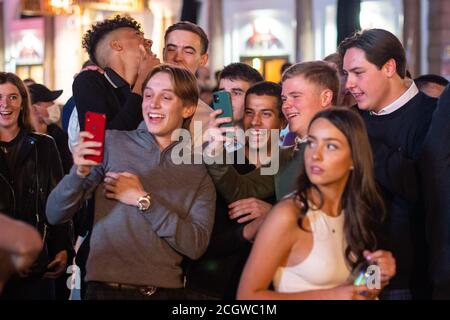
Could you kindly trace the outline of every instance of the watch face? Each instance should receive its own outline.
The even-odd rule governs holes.
[[[138,202],[139,206],[139,209],[142,211],[144,211],[148,209],[150,205],[150,201],[147,197],[143,197],[141,198],[140,198]]]

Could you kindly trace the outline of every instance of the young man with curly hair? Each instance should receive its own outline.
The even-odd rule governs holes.
[[[99,22],[86,32],[83,39],[83,46],[88,53],[91,61],[104,70],[103,74],[95,70],[88,70],[80,73],[75,79],[73,85],[73,92],[81,130],[84,130],[85,112],[90,111],[107,114],[107,129],[128,130],[136,129],[142,119],[141,109],[142,99],[142,82],[153,67],[160,63],[159,59],[151,52],[152,41],[145,38],[139,23],[130,17],[117,15],[117,16]]]
[[[127,130],[135,130],[143,120],[141,107],[142,103],[142,84],[149,72],[160,62],[151,51],[152,41],[144,37],[140,24],[131,17],[119,15],[99,22],[86,32],[83,39],[83,46],[89,54],[89,60],[102,69],[95,68],[81,72],[75,79],[72,87],[76,108],[71,115],[69,123],[69,144],[73,146],[78,140],[79,132],[84,130],[85,116],[86,112],[91,111],[105,114],[107,119],[106,129]],[[85,236],[91,228],[94,205],[94,200],[87,201],[86,212],[75,218],[77,227],[76,234]],[[89,249],[89,238],[85,239],[77,253],[76,262],[84,277],[84,267]],[[82,285],[82,296],[85,290]]]

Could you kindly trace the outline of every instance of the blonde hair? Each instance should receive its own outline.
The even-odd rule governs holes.
[[[288,68],[283,74],[282,78],[282,82],[295,77],[300,76],[304,77],[304,79],[324,89],[328,89],[332,91],[333,95],[332,105],[336,105],[339,96],[340,88],[340,83],[337,71],[337,69],[332,66],[328,63],[324,61],[311,61],[309,62],[297,63]]]

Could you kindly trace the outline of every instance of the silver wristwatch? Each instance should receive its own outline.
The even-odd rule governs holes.
[[[151,198],[150,194],[147,193],[147,194],[143,196],[138,199],[138,207],[141,212],[148,210],[151,204]]]

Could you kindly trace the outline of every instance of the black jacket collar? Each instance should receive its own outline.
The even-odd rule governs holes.
[[[105,77],[111,85],[115,88],[127,87],[130,88],[130,84],[129,84],[118,74],[112,69],[110,68],[105,68],[105,72],[104,75]]]

